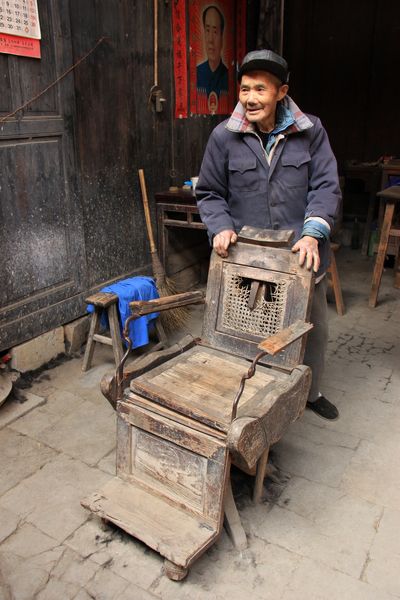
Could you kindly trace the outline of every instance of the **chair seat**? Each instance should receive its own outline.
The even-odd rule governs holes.
[[[231,423],[232,406],[242,377],[249,369],[250,361],[209,347],[198,345],[166,363],[147,372],[131,382],[131,390],[137,394],[220,431],[227,433]],[[259,398],[266,399],[270,391],[276,389],[277,382],[290,382],[290,374],[279,371],[265,366],[259,365],[253,378],[247,381],[239,404],[238,417],[252,414]],[[268,400],[264,405],[264,409],[268,411]]]

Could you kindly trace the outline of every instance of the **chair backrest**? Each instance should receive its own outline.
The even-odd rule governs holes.
[[[268,247],[268,235],[260,245],[254,238],[250,243],[239,241],[229,248],[229,256],[223,259],[213,252],[210,263],[202,337],[203,341],[213,347],[240,356],[253,359],[259,351],[257,347],[260,342],[298,320],[307,321],[310,313],[314,278],[312,272],[298,265],[298,255],[291,252],[290,248]],[[290,370],[303,361],[306,339],[300,339],[275,356],[267,356],[260,362],[286,370]],[[271,237],[275,239],[277,232],[271,232]]]

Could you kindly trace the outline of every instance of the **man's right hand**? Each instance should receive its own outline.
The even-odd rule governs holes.
[[[231,244],[235,244],[237,240],[237,234],[232,230],[225,230],[214,236],[213,241],[213,247],[217,254],[223,258],[226,258],[228,255],[228,249]]]

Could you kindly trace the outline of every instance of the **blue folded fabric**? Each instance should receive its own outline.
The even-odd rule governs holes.
[[[138,300],[142,300],[146,301],[160,297],[159,296],[154,280],[150,277],[138,276],[119,281],[103,288],[99,291],[117,294],[119,299],[118,303],[120,322],[121,337],[124,324],[126,320],[130,315],[129,303]],[[131,321],[129,328],[129,336],[132,342],[132,348],[136,348],[145,345],[149,342],[149,326],[154,319],[157,318],[159,313],[152,313]],[[107,312],[104,310],[101,317],[101,323],[104,327],[108,326]],[[94,305],[88,305],[87,310],[90,313],[94,312]]]

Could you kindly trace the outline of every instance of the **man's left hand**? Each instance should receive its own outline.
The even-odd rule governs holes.
[[[296,242],[292,248],[292,252],[296,253],[299,252],[299,265],[301,266],[306,262],[306,267],[309,271],[312,267],[315,273],[318,271],[320,264],[320,259],[318,247],[318,240],[312,237],[308,236],[304,236]]]

